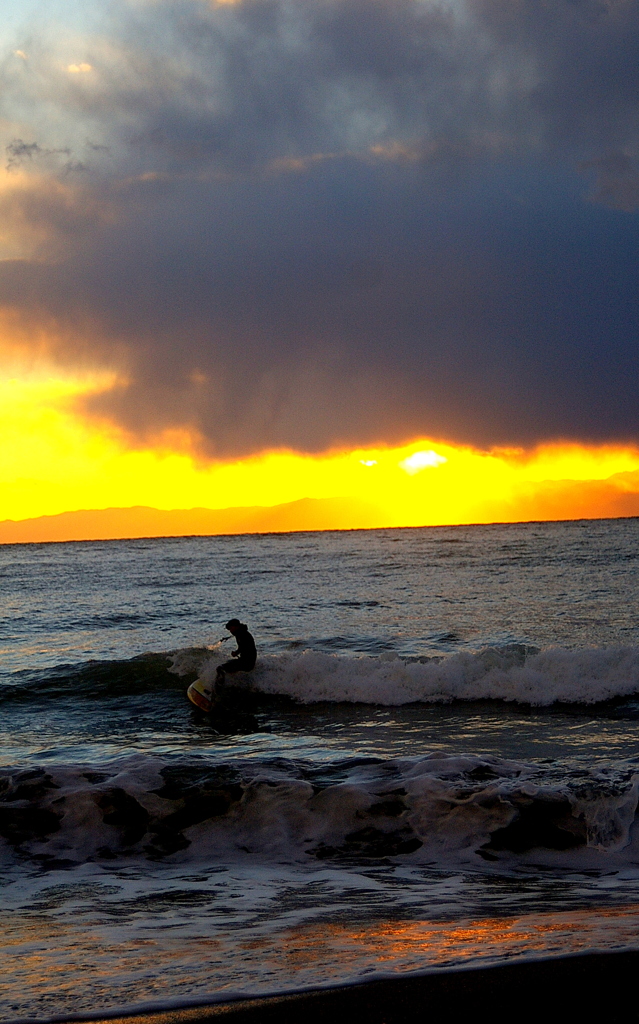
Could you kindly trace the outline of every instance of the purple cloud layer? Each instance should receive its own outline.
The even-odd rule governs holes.
[[[16,34],[2,63],[5,166],[0,206],[11,242],[25,251],[0,263],[0,306],[27,345],[46,345],[60,363],[118,366],[130,384],[95,401],[90,410],[113,418],[138,436],[182,425],[201,431],[207,452],[226,456],[282,444],[310,450],[432,433],[478,443],[527,443],[558,436],[597,439],[639,439],[637,274],[639,185],[639,2],[388,0],[252,0],[221,6],[196,0],[101,3],[80,26],[51,17]]]

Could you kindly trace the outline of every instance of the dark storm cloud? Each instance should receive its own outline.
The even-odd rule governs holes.
[[[623,153],[614,153],[608,156],[584,162],[582,166],[584,170],[592,169],[597,172],[597,184],[592,196],[593,201],[602,203],[618,209],[630,212],[639,208],[639,171],[631,159]]]
[[[109,4],[84,41],[43,30],[37,39],[15,41],[29,60],[5,59],[8,166],[33,175],[33,187],[4,195],[5,214],[38,240],[37,259],[1,264],[0,301],[29,324],[46,324],[59,359],[116,363],[126,370],[131,384],[93,404],[140,435],[184,423],[204,432],[209,450],[224,454],[283,444],[312,449],[428,433],[484,443],[529,441],[561,435],[596,439],[639,437],[637,271],[639,24],[639,3],[477,1],[472,4],[377,0],[260,0],[222,7],[184,0]]]

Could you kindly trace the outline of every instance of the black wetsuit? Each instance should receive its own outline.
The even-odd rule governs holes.
[[[231,674],[242,671],[249,671],[253,669],[255,665],[257,655],[255,641],[245,625],[242,625],[234,635],[237,643],[237,650],[233,659],[219,666],[218,673]]]

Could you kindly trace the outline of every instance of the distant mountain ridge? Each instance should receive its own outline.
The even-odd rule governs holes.
[[[406,526],[500,523],[639,517],[639,471],[616,474],[605,480],[554,480],[531,483],[511,497],[485,498],[453,520],[447,515],[435,521],[427,508],[403,517],[401,505],[395,510],[390,503],[385,510],[355,497],[340,497],[320,499],[306,498],[274,506],[237,507],[215,510],[204,508],[161,510],[146,506],[73,511],[19,521],[7,520],[0,522],[0,544],[125,539],[180,536],[292,532],[361,529]]]
[[[7,520],[0,522],[0,544],[81,540],[102,540],[173,536],[234,534],[384,527],[383,515],[375,506],[350,498],[304,499],[271,507],[256,506],[213,510],[204,508],[180,509],[166,511],[144,506],[73,511],[19,521]]]

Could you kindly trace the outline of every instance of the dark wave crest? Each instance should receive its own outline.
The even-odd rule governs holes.
[[[320,766],[287,760],[219,764],[137,755],[100,767],[74,765],[0,770],[0,838],[5,857],[17,855],[50,867],[124,858],[210,862],[244,857],[301,861],[364,862],[397,856],[421,863],[460,861],[480,864],[542,850],[574,856],[636,856],[632,836],[639,786],[637,767],[627,763],[614,770],[569,772],[492,757],[435,754],[419,759],[352,758]]]
[[[95,661],[63,665],[40,671],[25,670],[14,673],[0,685],[0,704],[9,703],[39,701],[68,697],[81,698],[95,698],[132,695],[167,690],[184,689],[184,681],[169,671],[171,664],[170,656],[164,653],[142,654],[129,660]]]

